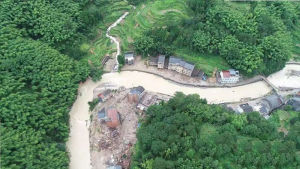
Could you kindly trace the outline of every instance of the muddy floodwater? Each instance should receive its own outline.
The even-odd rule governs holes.
[[[269,76],[268,79],[271,83],[277,87],[297,88],[300,88],[300,65],[292,64],[288,64],[290,65],[286,65],[284,69]]]
[[[142,86],[147,90],[164,94],[170,95],[174,95],[177,90],[186,94],[199,94],[201,98],[207,99],[209,103],[214,103],[235,102],[239,101],[244,98],[255,98],[263,96],[270,92],[271,88],[263,81],[254,83],[247,85],[237,87],[227,88],[207,88],[193,87],[181,85],[164,79],[158,76],[147,73],[132,71],[130,72],[127,71],[119,73],[112,73],[104,74],[101,81],[103,83],[109,83],[124,87],[129,88],[137,86]]]
[[[243,86],[230,88],[199,88],[180,85],[164,79],[158,76],[147,73],[134,71],[130,72],[126,71],[127,72],[116,73],[118,72],[104,74],[101,80],[95,83],[90,80],[88,80],[80,86],[78,98],[74,103],[70,113],[70,137],[67,146],[70,153],[70,169],[87,169],[91,168],[90,161],[89,133],[88,129],[89,125],[89,109],[88,102],[93,99],[93,89],[102,84],[107,84],[107,83],[118,86],[123,86],[127,88],[141,85],[147,90],[164,94],[171,95],[178,91],[188,94],[192,94],[197,93],[203,98],[207,99],[209,103],[214,103],[233,102],[238,101],[243,98],[256,98],[265,95],[272,90],[263,82],[258,82]]]

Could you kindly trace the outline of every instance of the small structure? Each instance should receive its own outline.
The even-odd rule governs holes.
[[[158,58],[156,57],[150,57],[149,62],[148,62],[150,66],[157,66],[158,64]]]
[[[165,68],[164,67],[165,61],[165,55],[159,55],[158,58],[158,62],[157,67],[161,69]]]
[[[115,128],[120,125],[120,115],[117,110],[118,109],[113,108],[109,108],[108,107],[107,112],[104,107],[103,109],[101,109],[98,113],[98,119],[101,121],[105,121],[106,125],[111,128]]]
[[[250,113],[248,112],[253,112],[253,108],[247,103],[239,105],[240,107],[243,111],[243,112]]]
[[[134,53],[132,52],[126,52],[125,55],[125,63],[130,65],[134,63]]]
[[[178,68],[180,65],[180,59],[176,58],[173,56],[172,55],[169,59],[169,63],[168,68],[169,70],[173,70],[179,72],[178,69]]]
[[[117,110],[118,109],[113,108],[109,108],[106,113],[107,117],[105,120],[107,126],[111,128],[115,128],[120,125],[120,116]]]
[[[300,97],[298,96],[299,97],[294,97],[290,99],[287,103],[288,105],[292,106],[293,110],[296,111],[300,111]]]
[[[219,72],[219,74],[218,81],[223,84],[228,83],[237,83],[239,80],[239,71],[237,71],[233,69],[231,69],[224,71],[224,70]]]
[[[272,111],[280,107],[284,104],[284,101],[282,97],[278,95],[274,95],[276,94],[265,97],[267,98],[262,99],[261,104],[260,112],[264,114],[268,114]]]
[[[146,90],[141,86],[136,87],[132,88],[128,94],[128,101],[131,103],[138,103],[142,97],[143,95],[144,90]]]
[[[192,76],[192,73],[195,67],[195,65],[185,62],[183,66],[182,64],[183,70],[182,68],[182,73],[188,76]]]
[[[194,65],[186,62],[180,59],[173,56],[171,56],[169,60],[168,68],[169,70],[173,70],[179,73],[180,73],[184,74],[188,76],[192,76],[193,71],[195,67]]]

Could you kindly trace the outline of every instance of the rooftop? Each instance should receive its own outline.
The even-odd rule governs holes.
[[[245,104],[241,104],[240,106],[243,110],[243,112],[248,112],[246,113],[253,112],[253,108],[247,103]]]
[[[126,52],[125,54],[125,58],[133,58],[134,57],[134,53],[132,52]]]
[[[106,123],[108,127],[109,125],[109,127],[113,128],[117,127],[120,123],[119,115],[117,109],[113,108],[109,108],[106,113],[107,113],[107,118]]]
[[[268,102],[268,103],[270,107],[271,111],[281,106],[282,104],[283,106],[283,100],[280,96],[276,95],[271,95],[263,99],[264,101]]]
[[[178,64],[186,69],[191,70],[193,70],[195,66],[196,65],[192,64],[180,59],[181,58],[177,58],[173,56],[171,56],[169,60],[169,63],[174,64]]]
[[[158,58],[158,62],[160,63],[164,63],[165,59],[165,55],[159,55]]]
[[[195,65],[185,62],[184,66],[183,67],[189,70],[193,70],[195,66]]]
[[[177,58],[173,56],[171,56],[169,60],[169,63],[178,64],[180,63],[181,59]]]
[[[227,78],[231,77],[231,76],[229,71],[222,71],[221,73],[221,77]]]
[[[144,89],[145,90],[142,86],[137,86],[139,87],[135,87],[130,90],[130,94],[138,94],[138,95],[142,93],[143,93]]]

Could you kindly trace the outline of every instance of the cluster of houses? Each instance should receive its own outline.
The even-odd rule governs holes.
[[[170,56],[169,58],[164,55],[160,55],[157,57],[151,57],[148,64],[151,66],[157,66],[158,69],[167,69],[172,70],[184,75],[192,77],[199,77],[203,80],[206,80],[206,77],[203,71],[199,70],[196,69],[194,64],[185,61],[181,59],[174,56]],[[240,76],[239,71],[233,69],[229,69],[229,70],[218,71],[216,77],[218,82],[222,84],[231,84],[239,82]],[[125,62],[130,65],[134,63],[134,53],[132,52],[128,52],[126,53],[125,54]]]
[[[227,105],[227,109],[228,108],[238,113],[247,113],[255,111],[260,113],[260,114],[266,118],[268,118],[269,117],[271,112],[285,105],[289,105],[295,111],[300,111],[300,93],[292,97],[287,100],[285,99],[281,96],[276,94],[270,95],[265,97],[260,100],[250,101],[249,102],[237,105],[233,104],[231,105]]]
[[[173,56],[171,56],[168,58],[167,59],[165,55],[159,55],[158,57],[154,57],[150,58],[149,65],[152,66],[157,66],[158,69],[162,69],[164,68],[175,71],[182,74],[189,76],[193,76],[192,75],[195,69],[195,65],[187,62],[179,58],[177,58]]]

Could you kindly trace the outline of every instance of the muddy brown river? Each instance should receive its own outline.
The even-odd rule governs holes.
[[[102,84],[109,83],[118,86],[123,86],[127,88],[138,86],[143,86],[146,90],[163,94],[172,95],[178,91],[188,94],[199,94],[201,98],[207,99],[209,103],[237,102],[245,98],[257,98],[265,95],[271,91],[271,88],[263,81],[237,87],[227,88],[204,88],[185,86],[166,80],[158,76],[147,73],[133,71],[128,73],[127,71],[119,73],[115,72],[104,74],[101,81],[95,82],[88,80],[80,86],[78,98],[74,103],[70,112],[70,136],[67,145],[68,150],[70,154],[70,162],[69,169],[88,169],[92,168],[90,161],[89,133],[88,129],[90,116],[88,102],[93,100],[93,89]],[[300,70],[299,64],[296,68],[288,66],[283,70],[267,78],[276,86],[296,86],[300,85],[300,78],[289,76],[289,72],[293,69]],[[120,53],[120,49],[119,42],[113,37],[109,35],[109,31],[125,18],[128,13],[124,13],[107,31],[107,35],[113,42],[117,44],[118,53]],[[116,58],[116,70],[118,66],[117,59]]]

